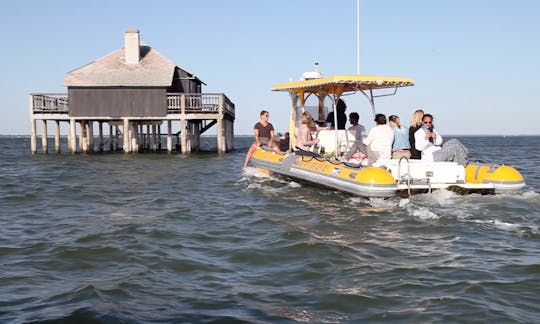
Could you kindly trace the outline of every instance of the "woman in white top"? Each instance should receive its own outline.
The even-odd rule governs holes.
[[[376,160],[381,159],[391,159],[391,153],[392,145],[394,138],[394,133],[392,129],[387,125],[386,116],[383,114],[377,114],[375,118],[376,126],[372,128],[369,132],[367,137],[363,139],[363,143],[367,145],[368,161],[369,165],[372,165]]]

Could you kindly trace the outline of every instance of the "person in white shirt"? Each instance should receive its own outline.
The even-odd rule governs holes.
[[[363,139],[363,143],[367,145],[368,160],[368,164],[371,165],[378,159],[391,159],[391,153],[392,145],[394,138],[394,133],[392,129],[387,124],[386,116],[383,114],[377,114],[375,117],[376,126],[372,128],[369,132],[367,137]]]
[[[348,130],[355,130],[355,142],[350,148],[345,155],[345,159],[347,160],[351,159],[356,152],[359,151],[367,155],[367,150],[366,145],[362,143],[362,139],[366,137],[366,130],[364,126],[358,123],[359,121],[359,116],[357,112],[353,112],[349,114],[349,122],[353,125],[349,127]]]
[[[422,121],[422,125],[414,134],[415,142],[415,146],[417,150],[421,151],[421,159],[429,162],[438,161],[453,161],[464,166],[468,164],[468,150],[461,142],[456,139],[451,139],[443,144],[443,138],[435,130],[433,126],[433,117],[429,114],[424,114]]]

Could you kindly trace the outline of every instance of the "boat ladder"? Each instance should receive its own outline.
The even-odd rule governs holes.
[[[426,181],[426,182],[428,186],[428,193],[431,193],[432,191],[430,178],[428,177],[424,179],[415,179],[411,176],[410,171],[410,161],[408,157],[404,156],[403,156],[399,159],[398,166],[398,183],[406,183],[407,185],[407,191],[409,196],[411,196],[411,183],[415,180]],[[406,173],[402,175],[401,172],[401,166],[402,160],[406,160],[407,166],[407,173]]]

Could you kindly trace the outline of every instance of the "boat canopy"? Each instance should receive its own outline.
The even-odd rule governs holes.
[[[296,81],[278,84],[273,86],[271,90],[276,91],[287,91],[299,93],[332,93],[340,95],[347,92],[393,88],[410,86],[414,86],[414,80],[409,78],[391,77],[378,76],[356,75],[340,75],[307,80]]]

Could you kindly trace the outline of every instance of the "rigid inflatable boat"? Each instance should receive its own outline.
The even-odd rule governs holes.
[[[362,93],[368,100],[375,115],[375,98],[379,96],[394,95],[400,87],[413,86],[414,80],[406,78],[353,75],[346,75],[323,77],[317,71],[304,74],[302,80],[274,85],[271,90],[288,92],[292,100],[290,123],[290,150],[286,152],[276,152],[259,147],[254,153],[249,163],[264,172],[273,173],[300,181],[366,197],[382,197],[407,196],[418,193],[423,193],[438,189],[447,189],[463,194],[473,193],[488,194],[520,191],[525,185],[524,177],[512,166],[478,163],[470,163],[464,167],[454,162],[431,162],[406,158],[396,159],[379,159],[369,167],[366,160],[352,162],[342,160],[341,154],[351,146],[355,139],[354,134],[346,130],[325,130],[313,132],[313,136],[319,138],[315,156],[299,155],[291,149],[295,147],[295,135],[301,113],[307,109],[306,100],[312,95],[318,102],[318,107],[310,107],[316,110],[315,115],[324,120],[325,101],[329,102],[333,110],[342,95]],[[391,94],[374,94],[383,89]]]

